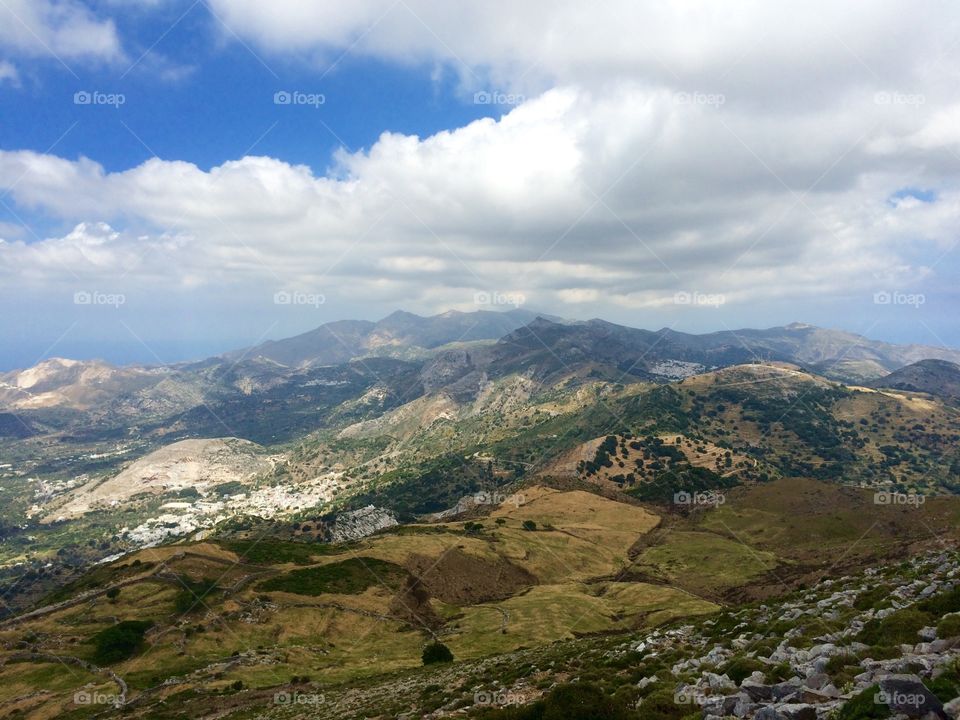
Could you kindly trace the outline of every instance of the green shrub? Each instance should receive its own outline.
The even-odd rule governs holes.
[[[919,602],[916,606],[918,610],[928,613],[936,617],[941,617],[953,613],[960,612],[960,587],[949,591],[935,595]]]
[[[902,656],[902,652],[899,647],[895,647],[882,645],[873,645],[868,651],[864,653],[864,657],[868,657],[875,660],[885,660],[898,658]]]
[[[204,602],[208,595],[217,589],[215,580],[206,578],[198,582],[194,581],[189,578],[179,578],[185,587],[174,598],[175,613],[184,614],[205,608]]]
[[[940,620],[937,626],[937,633],[939,638],[950,638],[960,636],[960,615],[950,615]]]
[[[542,720],[618,720],[627,718],[625,710],[617,707],[612,698],[606,695],[600,687],[592,683],[576,683],[561,685],[552,690],[545,700]]]
[[[836,720],[881,720],[893,716],[887,706],[875,702],[875,697],[879,690],[879,686],[873,685],[852,698],[843,705],[836,715]]]
[[[99,665],[107,665],[116,663],[133,656],[142,647],[145,633],[152,625],[152,621],[124,620],[95,634],[91,640],[94,644],[93,661]]]
[[[422,654],[422,661],[424,665],[452,662],[454,659],[453,654],[447,646],[438,642],[434,642],[425,647]]]
[[[733,659],[724,667],[723,672],[732,680],[739,685],[741,683],[754,672],[760,670],[764,670],[766,666],[754,658],[738,657]]]
[[[887,645],[908,643],[913,644],[918,642],[918,631],[929,624],[934,620],[929,613],[913,608],[904,608],[880,620],[873,619],[867,623],[858,638],[860,642],[871,645],[883,644]]]
[[[691,707],[687,705],[681,705],[676,702],[673,691],[668,688],[658,688],[644,699],[640,707],[640,716],[646,720],[680,720]]]
[[[259,585],[258,589],[266,591],[279,591],[311,596],[329,593],[346,594],[358,594],[370,587],[381,584],[395,590],[402,587],[407,577],[406,571],[398,565],[369,557],[355,557],[343,561],[315,567],[300,569],[268,579]]]

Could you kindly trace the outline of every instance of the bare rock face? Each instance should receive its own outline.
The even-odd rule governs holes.
[[[398,525],[398,519],[388,510],[370,505],[360,509],[338,515],[330,530],[330,540],[336,543],[352,541],[366,537],[382,529]]]

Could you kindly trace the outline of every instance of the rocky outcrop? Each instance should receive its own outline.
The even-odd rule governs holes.
[[[331,542],[338,543],[353,541],[366,537],[380,530],[398,525],[398,521],[391,511],[371,505],[360,509],[338,515],[329,530],[329,538]]]

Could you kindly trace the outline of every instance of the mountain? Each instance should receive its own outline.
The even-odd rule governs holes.
[[[746,350],[757,359],[786,361],[802,365],[828,377],[853,380],[859,379],[848,374],[866,371],[880,374],[894,370],[922,359],[932,358],[960,362],[960,350],[914,344],[900,345],[871,340],[860,335],[840,330],[826,329],[802,323],[794,323],[789,325],[762,330],[748,330],[724,331],[686,338],[697,337],[696,342],[711,350],[740,347]]]
[[[584,362],[602,365],[607,369],[644,378],[673,378],[705,369],[759,361],[778,361],[796,364],[833,379],[854,381],[879,376],[921,359],[934,358],[960,363],[960,350],[918,345],[898,345],[872,340],[856,334],[799,323],[765,329],[745,329],[696,335],[665,329],[653,331],[632,328],[596,319],[580,323],[558,324],[539,317],[532,323],[516,330],[498,341],[493,364],[510,370],[533,365],[542,368],[541,375],[571,369]]]
[[[960,364],[944,360],[926,359],[906,366],[872,382],[871,387],[892,389],[930,394],[951,404],[960,404]]]
[[[397,311],[377,322],[348,320],[328,323],[300,335],[277,341],[268,341],[254,347],[229,353],[224,357],[231,360],[246,358],[262,358],[290,367],[297,367],[338,364],[366,356],[389,356],[412,357],[443,345],[484,340],[495,340],[535,319],[537,314],[521,308],[503,312],[481,311],[467,313],[452,311],[429,317],[423,317],[409,312]]]
[[[11,409],[33,409],[64,406],[80,409],[89,407],[118,394],[150,386],[159,382],[168,374],[165,370],[139,367],[118,367],[99,360],[83,361],[60,358],[49,358],[30,368],[0,374],[0,407]]]

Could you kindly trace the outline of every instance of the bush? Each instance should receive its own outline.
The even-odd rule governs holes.
[[[908,643],[913,644],[918,642],[918,633],[921,628],[930,624],[933,619],[928,613],[912,608],[907,608],[898,611],[880,620],[873,619],[867,623],[858,638],[861,642],[871,645],[891,645]]]
[[[454,660],[453,654],[447,646],[438,642],[434,642],[425,647],[422,654],[422,660],[424,665],[451,662]]]
[[[887,706],[875,702],[875,697],[879,690],[879,686],[873,685],[852,698],[843,705],[836,716],[836,720],[878,720],[891,717],[891,712]]]
[[[119,662],[133,656],[142,646],[145,633],[153,624],[149,621],[126,620],[103,630],[93,636],[92,641],[95,645],[93,656],[94,662],[99,665],[107,665]]]
[[[617,708],[612,699],[604,693],[600,687],[591,683],[576,683],[558,686],[550,692],[545,701],[542,716],[543,720],[602,720],[606,719],[617,720],[628,717],[622,708]]]
[[[357,556],[346,560],[325,565],[294,570],[268,579],[257,586],[259,590],[287,592],[300,595],[315,596],[329,593],[342,594],[360,594],[370,587],[380,584],[395,590],[401,589],[409,576],[403,568],[395,564],[374,558]]]
[[[189,578],[181,578],[180,580],[185,587],[174,597],[174,605],[175,611],[179,614],[184,614],[204,608],[206,599],[209,594],[217,589],[216,581],[206,578],[198,582],[193,581]]]
[[[739,685],[741,683],[754,672],[760,670],[764,670],[766,666],[757,660],[752,658],[742,657],[733,658],[725,667],[723,671],[729,678]]]
[[[121,591],[119,587],[113,587],[108,589],[105,594],[106,598],[112,601],[116,599],[120,595],[120,591]]]
[[[537,526],[535,521],[529,520],[524,520],[522,523],[522,528],[527,531],[535,531]]]
[[[691,707],[677,704],[672,689],[660,688],[649,694],[643,701],[640,707],[640,716],[645,719],[656,720],[680,720]]]
[[[960,636],[960,615],[949,615],[941,620],[937,626],[937,632],[938,638],[950,638]]]
[[[919,610],[938,617],[957,612],[960,612],[960,587],[949,591],[935,595],[920,602],[915,605]]]

